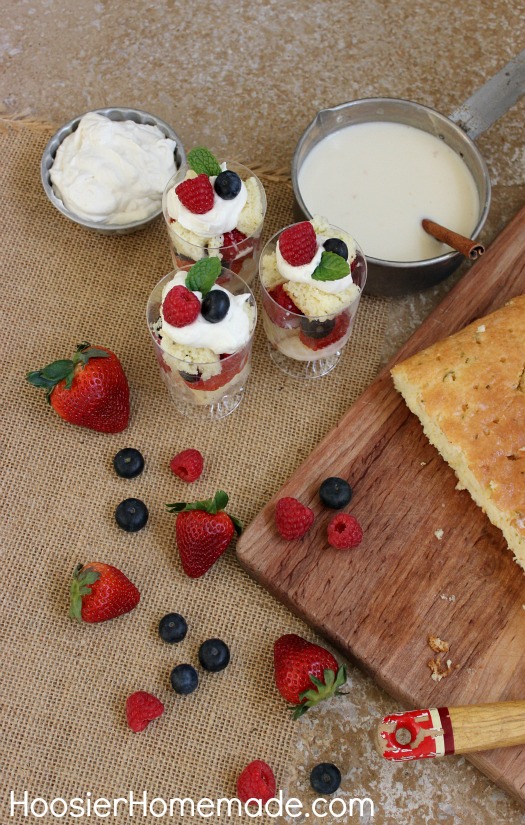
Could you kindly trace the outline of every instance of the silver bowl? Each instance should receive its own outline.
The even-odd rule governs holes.
[[[67,208],[59,197],[55,194],[50,178],[50,171],[55,159],[57,150],[62,141],[76,129],[83,115],[79,115],[65,124],[55,133],[46,146],[41,161],[41,179],[46,194],[53,205],[67,218],[84,227],[102,234],[111,235],[119,235],[132,233],[145,227],[155,220],[162,212],[162,205],[160,196],[158,210],[146,218],[125,224],[111,225],[87,220],[76,215]],[[186,163],[186,157],[182,142],[171,126],[156,116],[141,110],[123,107],[109,107],[100,109],[90,110],[105,116],[114,121],[130,120],[140,124],[155,125],[168,137],[176,141],[175,156],[175,163],[177,168]]]
[[[292,164],[292,181],[295,198],[294,213],[297,220],[308,219],[312,217],[303,200],[298,183],[298,176],[303,162],[315,145],[328,135],[352,124],[374,121],[396,122],[419,128],[441,139],[462,158],[473,177],[478,192],[480,208],[477,223],[471,237],[476,238],[482,229],[489,212],[491,193],[490,178],[484,159],[475,144],[456,123],[435,110],[412,101],[394,98],[366,98],[351,101],[319,112],[300,138],[295,151]],[[378,259],[367,255],[368,277],[365,291],[371,294],[395,297],[429,288],[448,277],[464,260],[460,253],[453,251],[439,256],[420,261],[401,262]],[[342,227],[351,232],[352,227]]]

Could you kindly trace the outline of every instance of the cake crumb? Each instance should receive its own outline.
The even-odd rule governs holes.
[[[444,535],[444,530],[440,528],[434,532],[435,537],[440,541],[441,541]]]
[[[423,461],[421,461],[420,464],[420,466],[426,466],[427,464],[427,462]]]
[[[454,595],[440,594],[440,598],[447,601],[451,602],[455,602],[456,600],[456,596]],[[525,604],[523,607],[524,607],[525,610]]]
[[[439,682],[450,675],[452,671],[452,661],[449,659],[443,664],[442,659],[439,655],[427,661],[427,665],[431,671],[431,677],[434,681]]]
[[[430,648],[436,653],[445,653],[449,651],[450,647],[448,642],[437,637],[438,636],[428,635],[427,642]]]

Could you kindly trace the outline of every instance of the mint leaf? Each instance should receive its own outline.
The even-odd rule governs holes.
[[[203,258],[195,263],[188,272],[185,281],[186,287],[192,292],[200,291],[203,296],[210,291],[221,272],[221,267],[220,260],[216,257]]]
[[[222,171],[216,157],[205,147],[196,147],[189,152],[187,157],[188,165],[198,174],[205,174],[208,176],[217,176]]]
[[[347,261],[340,256],[332,252],[324,250],[322,254],[321,260],[319,264],[312,274],[312,279],[320,281],[333,281],[341,279],[350,273],[350,267]]]

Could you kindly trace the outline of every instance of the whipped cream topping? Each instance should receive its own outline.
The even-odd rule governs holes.
[[[230,304],[227,315],[218,323],[211,323],[203,318],[201,314],[191,323],[183,327],[175,327],[167,323],[164,318],[161,305],[160,315],[162,323],[161,332],[169,337],[175,343],[198,348],[208,348],[218,355],[227,353],[232,354],[243,348],[249,341],[251,333],[251,324],[250,317],[245,306],[250,297],[249,293],[234,295],[220,285],[214,284],[213,289],[224,291],[229,296]],[[162,293],[162,303],[172,287],[179,285],[185,285],[187,271],[179,271],[165,286]],[[197,291],[193,293],[202,301],[202,294]]]
[[[304,265],[294,266],[288,263],[283,257],[280,251],[279,241],[277,242],[276,251],[276,256],[277,268],[282,277],[289,281],[308,284],[326,293],[337,294],[347,289],[352,285],[353,281],[351,273],[337,280],[331,281],[324,281],[313,279],[312,274],[320,263],[323,251],[323,244],[331,236],[327,235],[317,235],[317,250],[311,262]],[[349,264],[355,257],[355,249],[349,248]]]
[[[248,195],[245,184],[241,180],[241,189],[235,198],[228,200],[220,198],[214,190],[214,203],[212,208],[205,213],[199,214],[192,213],[180,202],[174,187],[169,190],[166,200],[166,206],[169,216],[180,223],[183,227],[202,237],[213,237],[232,231],[237,225],[240,214],[246,203]],[[210,176],[210,181],[212,188],[217,176]],[[226,171],[226,163],[221,163],[221,170]]]
[[[65,138],[58,148],[50,174],[55,194],[60,197],[66,207],[78,217],[103,224],[121,224],[145,219],[160,209],[162,200],[162,194],[167,182],[176,172],[174,156],[175,141],[166,137],[158,127],[129,121],[113,121],[99,113],[91,112],[82,117],[76,130]]]

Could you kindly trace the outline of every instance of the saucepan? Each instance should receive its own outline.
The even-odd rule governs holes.
[[[292,163],[292,182],[295,196],[294,213],[297,220],[310,219],[312,215],[305,203],[299,185],[299,174],[304,161],[315,146],[327,136],[347,126],[375,121],[394,122],[418,128],[442,140],[461,158],[471,174],[478,194],[479,210],[476,224],[469,237],[477,238],[481,232],[488,216],[491,198],[491,185],[487,166],[474,140],[517,101],[525,91],[525,50],[476,92],[459,108],[448,117],[433,109],[413,101],[384,97],[357,99],[320,111],[306,129],[297,144]],[[435,257],[414,261],[387,260],[367,255],[366,245],[364,251],[367,258],[368,276],[366,291],[372,294],[395,297],[425,289],[435,285],[450,275],[465,260],[459,252],[447,251]],[[341,227],[352,233],[352,226]]]

